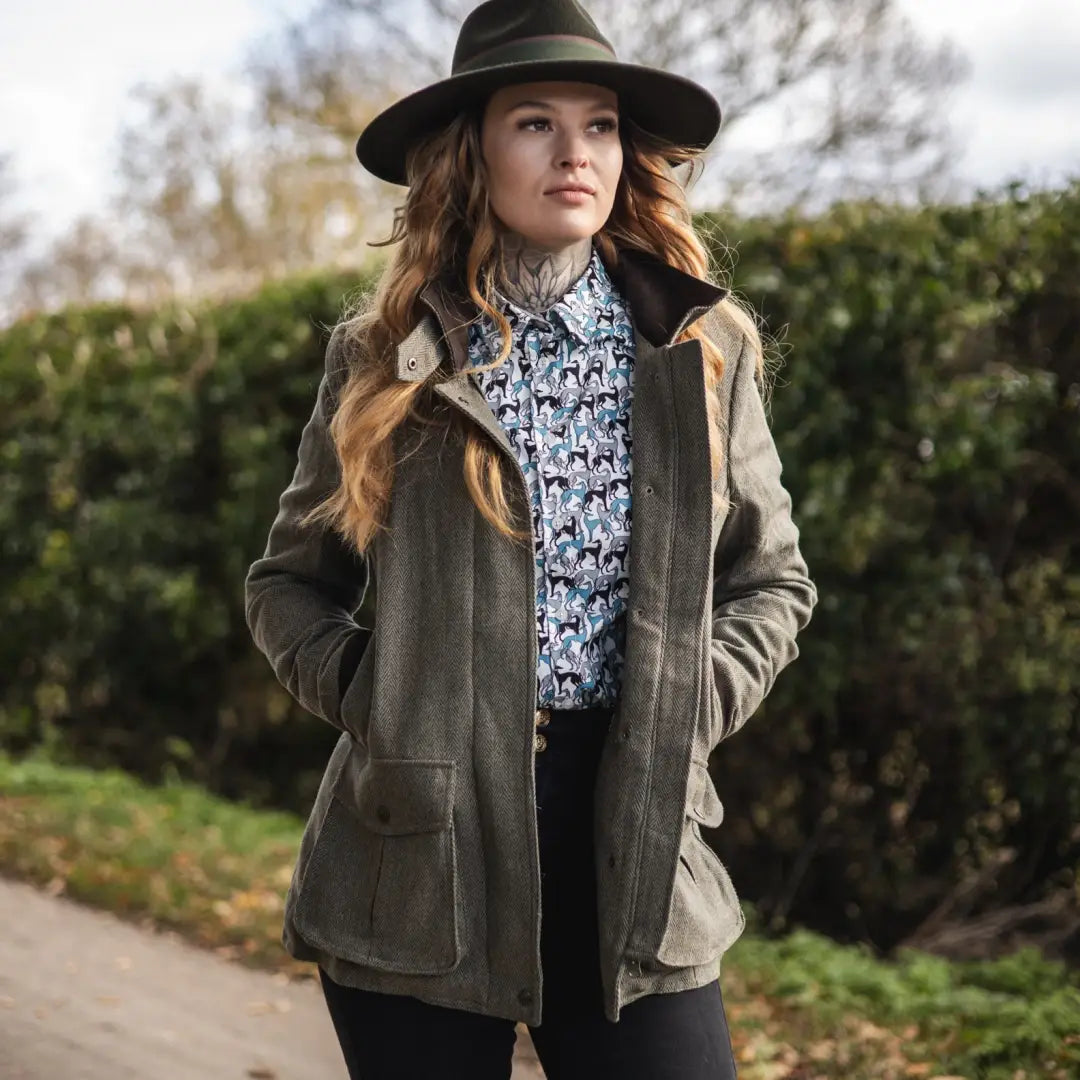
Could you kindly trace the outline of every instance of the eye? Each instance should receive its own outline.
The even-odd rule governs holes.
[[[605,133],[609,133],[617,130],[617,121],[604,117],[593,119],[591,126],[600,125]],[[543,124],[550,125],[550,119],[538,116],[524,119],[517,125],[519,130],[529,128],[536,124]]]

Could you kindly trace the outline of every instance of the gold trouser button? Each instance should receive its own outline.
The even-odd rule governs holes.
[[[550,708],[538,708],[535,715],[535,723],[537,727],[546,726],[550,721]]]
[[[547,738],[542,732],[535,732],[534,737],[534,747],[537,752],[542,751],[547,747]]]

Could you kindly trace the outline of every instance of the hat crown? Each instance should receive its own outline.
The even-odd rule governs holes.
[[[563,43],[571,47],[584,45],[602,49],[609,59],[615,59],[615,52],[610,42],[599,30],[589,14],[576,0],[487,0],[469,13],[462,24],[453,56],[451,73],[456,74],[476,67],[500,63],[509,47],[556,45]]]

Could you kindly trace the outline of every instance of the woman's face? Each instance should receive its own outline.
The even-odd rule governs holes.
[[[494,92],[486,106],[482,122],[481,148],[490,179],[489,199],[496,215],[506,227],[524,236],[532,245],[556,251],[598,232],[609,217],[622,169],[623,153],[618,127],[618,96],[608,88],[587,83],[543,81],[504,87]],[[556,194],[557,189],[573,182],[589,186],[591,193],[569,196]]]

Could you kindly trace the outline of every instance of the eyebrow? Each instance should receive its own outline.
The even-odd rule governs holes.
[[[529,99],[521,101],[510,107],[507,111],[511,112],[517,109],[527,107],[552,109],[556,108],[550,103],[545,101]],[[594,99],[588,106],[592,109],[608,109],[614,112],[617,112],[617,107],[599,99]]]

